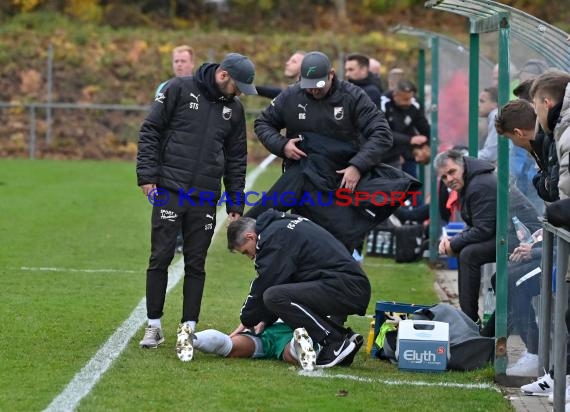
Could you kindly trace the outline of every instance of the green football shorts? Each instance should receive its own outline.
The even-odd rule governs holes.
[[[256,343],[256,351],[252,357],[254,358],[271,359],[276,359],[283,360],[283,353],[287,344],[290,342],[293,337],[293,330],[284,323],[278,322],[266,327],[260,335],[255,335],[250,332],[245,332],[242,334],[249,336],[255,341],[261,341],[261,347],[260,349]]]

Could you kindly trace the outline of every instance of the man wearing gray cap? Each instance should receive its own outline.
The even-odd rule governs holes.
[[[352,144],[359,149],[354,155],[344,159],[345,167],[337,172],[341,176],[340,187],[354,191],[362,175],[380,163],[381,155],[392,147],[391,131],[383,114],[361,88],[337,77],[329,59],[324,53],[316,51],[305,54],[302,62],[300,82],[290,86],[277,96],[255,121],[255,132],[262,143],[270,152],[285,159],[285,164],[297,161],[308,155],[296,145],[303,139],[297,136],[310,132],[333,137],[342,142]],[[279,133],[282,128],[286,128],[285,137]]]
[[[173,258],[177,232],[182,229],[184,241],[183,249],[185,264],[182,319],[178,331],[176,349],[179,360],[190,361],[193,355],[192,338],[199,316],[205,278],[205,260],[216,223],[216,203],[219,197],[222,176],[227,197],[232,201],[225,202],[230,220],[236,220],[243,212],[243,203],[238,200],[243,197],[247,156],[245,110],[237,97],[241,94],[257,94],[253,83],[255,74],[254,66],[250,59],[237,53],[229,53],[220,64],[204,63],[193,76],[173,78],[161,89],[140,129],[136,169],[138,184],[153,207],[151,219],[151,251],[146,281],[146,294],[148,325],[139,346],[154,349],[164,341],[161,324],[168,280],[168,268]],[[204,201],[203,194],[208,194],[208,201]]]

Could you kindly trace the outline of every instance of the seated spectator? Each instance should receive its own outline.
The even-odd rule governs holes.
[[[543,130],[554,139],[559,168],[558,190],[561,200],[570,196],[570,170],[569,166],[570,156],[570,73],[553,69],[547,71],[535,79],[531,87],[530,93],[539,122]]]
[[[517,146],[526,149],[535,160],[538,167],[538,171],[532,181],[535,188],[540,198],[548,202],[559,200],[558,185],[559,169],[554,141],[552,136],[546,135],[540,127],[537,133],[535,129],[536,123],[536,114],[532,105],[525,100],[520,99],[511,101],[503,106],[495,121],[495,127],[498,133],[508,138]]]
[[[458,192],[461,208],[461,216],[468,228],[451,239],[443,237],[438,248],[441,255],[458,256],[458,283],[460,308],[475,322],[479,322],[478,300],[481,281],[481,266],[486,263],[495,262],[496,254],[497,179],[493,172],[494,168],[491,163],[465,156],[453,149],[439,154],[435,160],[435,168],[440,178],[449,188]],[[516,215],[531,230],[538,230],[540,226],[534,208],[516,187],[512,186],[509,191],[511,215]],[[508,244],[513,246],[519,243],[513,226],[509,224],[509,237]]]
[[[533,305],[530,303],[534,297],[540,295],[541,277],[541,263],[542,253],[541,242],[542,238],[541,229],[533,234],[534,244],[520,243],[509,257],[508,270],[508,318],[507,334],[509,335],[516,330],[527,348],[518,361],[507,368],[507,374],[517,376],[537,376],[538,366],[538,340],[539,334],[536,314]],[[482,336],[495,337],[495,319],[494,313],[481,332]],[[496,274],[490,280],[495,291]]]

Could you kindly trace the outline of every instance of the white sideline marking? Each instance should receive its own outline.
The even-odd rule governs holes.
[[[501,391],[495,386],[491,384],[482,383],[478,384],[467,384],[452,382],[435,382],[399,380],[387,380],[343,374],[328,374],[323,369],[310,372],[304,370],[299,371],[299,375],[315,378],[333,378],[351,380],[372,383],[380,383],[388,385],[396,385],[400,386],[405,385],[431,387],[451,387],[463,389],[490,389],[499,392]]]
[[[47,407],[44,411],[70,411],[75,409],[79,404],[82,398],[86,396],[110,367],[114,360],[118,358],[130,340],[146,320],[146,298],[142,298],[127,320],[125,320],[113,334],[89,361],[73,378],[64,389]],[[169,267],[169,279],[167,293],[178,283],[182,276],[184,267],[183,256]],[[270,155],[247,176],[245,190],[249,189],[259,176],[277,156]],[[224,222],[227,216],[225,210],[218,212],[218,222]],[[218,224],[215,229],[213,237],[217,234],[224,224]]]
[[[63,272],[73,272],[96,273],[139,273],[140,271],[131,270],[109,269],[87,269],[65,268],[43,267],[27,267],[23,266],[18,269],[24,271],[40,271]]]

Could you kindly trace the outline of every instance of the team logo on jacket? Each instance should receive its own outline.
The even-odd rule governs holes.
[[[298,106],[297,107],[303,110],[302,114],[300,111],[298,114],[298,119],[301,120],[307,119],[306,118],[306,110],[308,103],[307,103],[304,105],[298,104]]]
[[[200,94],[196,95],[194,93],[190,93],[190,97],[196,100],[189,103],[189,108],[194,110],[198,110],[199,108],[199,98]]]
[[[404,124],[407,126],[409,126],[412,122],[412,120],[410,116],[408,115],[407,114],[404,120]]]
[[[342,107],[334,107],[334,117],[336,120],[340,120],[343,119],[344,115],[344,108]]]
[[[225,106],[223,108],[222,115],[223,119],[228,120],[230,120],[232,116],[232,109],[229,108]]]
[[[155,102],[159,102],[159,103],[163,104],[163,102],[165,98],[165,94],[161,92],[160,92],[156,94],[155,98]]]

